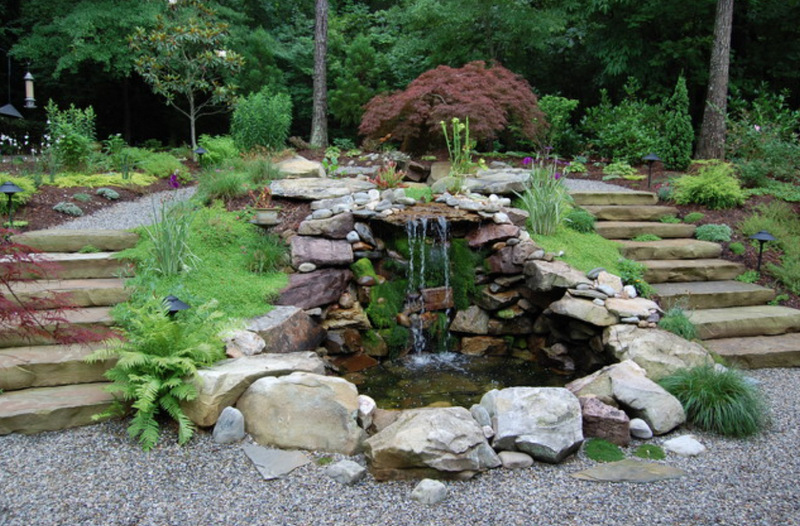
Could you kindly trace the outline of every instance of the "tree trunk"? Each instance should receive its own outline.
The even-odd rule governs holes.
[[[326,59],[328,15],[328,0],[316,0],[315,17],[315,30],[314,69],[313,76],[313,108],[310,144],[315,147],[326,147],[328,142],[327,131],[327,92]]]
[[[714,31],[714,38],[710,63],[709,81],[700,135],[698,142],[695,158],[704,159],[724,159],[725,151],[726,121],[731,37],[734,0],[717,0]]]

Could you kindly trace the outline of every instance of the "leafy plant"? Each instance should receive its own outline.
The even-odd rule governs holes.
[[[741,255],[745,253],[746,249],[744,244],[740,242],[733,242],[728,245],[729,250],[734,254],[737,255]]]
[[[120,197],[119,193],[112,189],[103,187],[99,188],[95,192],[96,194],[108,200],[118,200]]]
[[[339,159],[341,155],[341,150],[335,146],[330,146],[325,149],[325,154],[322,161],[323,168],[328,176],[334,176],[339,169]]]
[[[74,193],[72,197],[73,199],[78,201],[84,203],[90,202],[92,198],[89,194],[83,193]]]
[[[660,216],[659,221],[662,223],[673,224],[677,224],[682,223],[680,219],[673,215],[666,215],[661,217]]]
[[[779,294],[777,295],[771,300],[768,303],[773,306],[778,305],[790,299],[790,295],[784,293],[783,294]]]
[[[657,186],[656,193],[659,201],[664,202],[671,202],[674,198],[674,189],[671,185],[667,184],[664,184]]]
[[[459,118],[455,117],[450,120],[451,133],[448,133],[448,124],[443,121],[440,123],[447,148],[450,161],[450,176],[461,177],[474,172],[477,165],[472,160],[472,150],[475,145],[475,141],[470,138],[470,132],[469,117],[462,123]]]
[[[675,189],[674,199],[679,204],[700,204],[712,209],[721,209],[735,207],[744,203],[746,196],[734,174],[732,164],[711,160],[700,163],[700,168],[697,175],[685,175],[675,180],[673,184]]]
[[[692,212],[683,217],[683,222],[686,223],[696,223],[704,218],[705,214],[704,214],[700,212]]]
[[[584,209],[580,208],[572,208],[567,214],[565,219],[568,227],[579,232],[586,233],[590,233],[594,231],[595,216]]]
[[[652,444],[642,444],[634,450],[633,455],[639,458],[647,459],[652,460],[662,460],[666,458],[665,451],[660,447],[656,445]]]
[[[114,341],[90,355],[88,361],[116,359],[116,364],[104,374],[113,384],[106,389],[120,396],[122,401],[133,401],[134,415],[128,428],[129,436],[137,439],[145,451],[152,449],[159,440],[158,414],[165,413],[178,423],[178,442],[183,445],[191,439],[195,426],[181,408],[181,402],[192,400],[197,397],[197,388],[190,380],[196,376],[198,367],[210,365],[224,357],[223,345],[217,336],[224,327],[223,317],[213,302],[197,306],[171,317],[166,306],[161,299],[149,298],[120,305],[114,311],[115,318],[124,327],[126,339]],[[110,416],[120,411],[122,405],[118,402],[113,408],[97,417]]]
[[[756,283],[760,278],[760,273],[755,270],[747,270],[735,278],[735,280],[746,283]]]
[[[659,321],[658,326],[663,329],[673,333],[687,340],[694,340],[697,336],[697,330],[695,326],[687,316],[683,308],[675,306],[669,309]]]
[[[539,107],[545,115],[548,127],[542,127],[543,135],[539,140],[539,144],[543,146],[550,146],[561,155],[569,155],[577,151],[581,141],[580,135],[571,124],[571,115],[577,108],[579,104],[578,100],[552,95],[544,95],[538,101]]]
[[[531,234],[551,235],[562,222],[566,216],[571,199],[566,188],[561,179],[561,174],[557,172],[555,163],[549,163],[544,160],[538,160],[531,163],[531,177],[525,191],[521,194],[516,194],[521,201],[521,207],[529,213],[528,226]]]
[[[50,148],[58,164],[68,170],[78,170],[86,166],[90,156],[92,144],[95,139],[95,113],[91,106],[83,110],[71,105],[68,109],[62,110],[50,99],[45,109],[47,116],[47,132],[50,142]]]
[[[219,136],[213,136],[202,134],[198,141],[198,145],[207,151],[201,158],[201,164],[205,167],[217,166],[230,159],[238,158],[239,151],[232,137],[223,135]]]
[[[703,366],[690,369],[683,369],[660,380],[659,384],[679,400],[684,407],[688,421],[702,429],[728,436],[743,437],[758,433],[768,423],[768,415],[765,401],[755,385],[747,380],[740,372],[732,369],[719,370],[712,366]]]
[[[587,457],[598,462],[613,462],[622,460],[626,457],[619,446],[604,439],[596,438],[591,438],[584,443],[584,451]]]
[[[265,87],[261,91],[249,95],[238,101],[231,119],[231,134],[236,145],[241,151],[248,151],[258,147],[263,147],[269,149],[276,149],[282,147],[287,140],[292,120],[292,102],[290,96],[285,93],[274,94],[270,88]]]
[[[716,242],[729,242],[732,235],[732,230],[728,225],[720,224],[707,224],[696,227],[695,237],[700,240]]]
[[[34,182],[31,178],[22,176],[14,176],[4,173],[0,173],[0,179],[4,182],[10,182],[16,185],[24,191],[15,194],[12,203],[14,210],[27,203],[36,192],[36,186]],[[3,195],[0,199],[0,214],[8,216],[8,201]]]
[[[62,201],[53,206],[52,209],[58,212],[75,217],[83,216],[83,210],[78,206],[73,203],[69,202],[64,202]]]
[[[661,237],[654,234],[640,234],[632,239],[633,241],[640,242],[658,241],[662,239]]]
[[[603,174],[627,178],[636,177],[640,177],[639,172],[627,162],[623,161],[618,161],[606,165],[603,169]]]
[[[618,262],[617,267],[619,271],[619,276],[624,283],[634,286],[638,294],[644,297],[651,297],[655,292],[652,286],[644,280],[644,274],[648,268],[642,263],[632,260],[621,258]]]
[[[151,243],[152,269],[165,276],[175,275],[185,269],[190,268],[197,258],[192,252],[187,241],[193,217],[192,205],[182,202],[171,203],[167,200],[162,200],[160,209],[153,213],[154,224],[143,227]]]
[[[380,189],[387,189],[400,187],[403,180],[406,174],[401,170],[397,170],[395,161],[386,161],[379,169],[375,177],[369,179]]]

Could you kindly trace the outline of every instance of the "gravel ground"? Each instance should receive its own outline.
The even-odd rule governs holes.
[[[771,402],[773,425],[766,433],[749,440],[726,439],[703,433],[695,434],[710,450],[700,457],[684,458],[669,453],[665,463],[688,471],[688,476],[676,480],[647,484],[586,482],[568,476],[594,464],[581,453],[556,466],[538,463],[531,468],[517,471],[495,469],[466,482],[448,482],[449,498],[430,508],[410,499],[415,481],[377,483],[370,477],[353,486],[342,486],[327,477],[321,464],[311,463],[278,480],[263,481],[238,445],[216,445],[203,430],[185,447],[176,446],[174,430],[168,429],[157,448],[145,454],[125,434],[125,422],[115,421],[87,427],[32,436],[13,435],[0,437],[0,525],[180,525],[184,524],[357,525],[534,525],[541,524],[598,525],[664,524],[800,525],[800,405],[795,394],[800,383],[800,369],[774,369],[749,372],[760,383]],[[683,430],[653,440],[657,442],[688,432]]]

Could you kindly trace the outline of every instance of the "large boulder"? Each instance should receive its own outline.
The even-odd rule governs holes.
[[[498,457],[488,443],[481,428],[473,418],[468,410],[462,407],[420,409],[401,412],[398,419],[365,441],[365,452],[370,462],[370,471],[377,480],[418,478],[469,478],[479,472],[502,465]]]
[[[297,156],[278,162],[276,166],[282,175],[287,178],[319,178],[326,177],[325,171],[321,163],[317,161],[312,161],[300,156]]]
[[[603,331],[603,342],[606,350],[610,352],[619,361],[632,360],[645,370],[649,379],[656,381],[675,372],[679,369],[706,365],[710,365],[714,362],[710,355],[702,345],[688,341],[670,332],[658,329],[643,329],[633,325],[621,324],[608,327]]]
[[[311,263],[319,267],[350,265],[354,260],[354,256],[351,244],[345,240],[333,240],[325,238],[298,235],[291,238],[291,260],[294,268],[299,268],[302,263]]]
[[[358,395],[356,387],[342,378],[324,376],[317,374],[298,372],[287,376],[263,378],[253,383],[240,398],[236,406],[244,415],[248,433],[261,445],[290,449],[317,450],[352,455],[360,451],[366,434],[357,424],[358,406]]]
[[[587,299],[573,297],[570,293],[566,293],[563,298],[551,304],[549,308],[553,313],[557,314],[585,322],[595,326],[606,327],[618,323],[618,318],[604,307],[598,305]]]
[[[565,289],[576,288],[578,284],[582,284],[592,285],[591,281],[581,272],[573,268],[563,261],[529,260],[525,263],[524,270],[526,277],[526,283],[532,290],[540,292],[547,292],[557,288],[561,288]]]
[[[492,445],[497,450],[521,451],[527,453],[537,460],[553,463],[559,462],[579,448],[583,440],[580,403],[574,395],[564,388],[545,388],[515,387],[501,390],[491,390],[482,397],[480,404],[489,412],[495,434]]]
[[[294,306],[277,306],[265,315],[249,320],[247,330],[254,332],[263,338],[265,344],[264,353],[284,353],[313,350],[317,348],[325,336],[325,330],[301,309]]]
[[[354,219],[352,213],[341,213],[328,218],[320,219],[307,219],[300,223],[297,233],[302,236],[321,236],[333,239],[345,239],[348,233],[354,229]]]
[[[346,290],[353,275],[349,269],[341,269],[328,268],[300,274],[296,273],[289,275],[289,284],[281,292],[279,298],[275,301],[275,305],[292,305],[304,309],[309,309],[329,304],[337,301]]]
[[[226,360],[217,363],[210,367],[199,369],[196,377],[191,380],[197,390],[198,395],[194,400],[182,402],[184,413],[195,423],[200,426],[210,426],[215,424],[222,411],[236,402],[240,396],[254,381],[267,376],[279,376],[301,371],[324,374],[324,362],[315,352],[298,352],[283,354],[263,354]]]

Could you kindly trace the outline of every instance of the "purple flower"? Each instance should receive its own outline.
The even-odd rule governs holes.
[[[525,157],[524,159],[523,157],[522,164],[523,166],[527,166],[531,164],[532,164],[533,160],[531,157]]]
[[[177,189],[181,186],[178,176],[178,172],[173,172],[170,176],[169,180],[169,184],[172,188]]]
[[[761,131],[761,127],[758,125],[754,125],[754,127],[755,131],[759,132]]]
[[[561,177],[561,173],[557,172],[555,172],[553,176],[555,180],[559,180]]]

